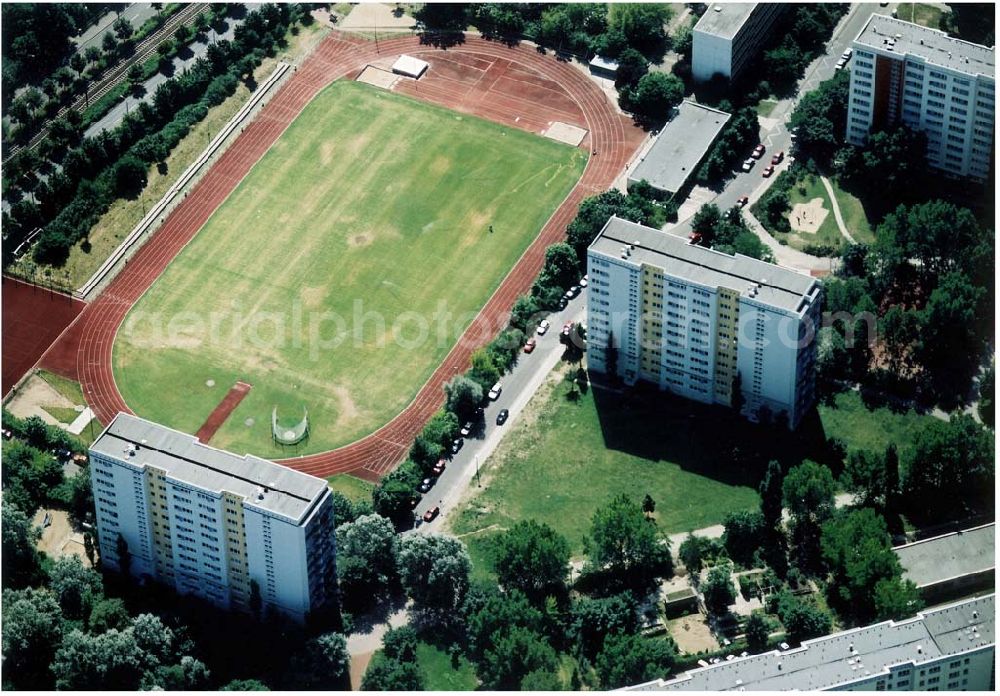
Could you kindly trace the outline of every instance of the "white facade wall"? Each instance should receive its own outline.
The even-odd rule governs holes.
[[[273,606],[288,614],[303,617],[309,607],[308,578],[306,572],[305,533],[303,529],[273,514],[249,506],[244,510],[247,539],[247,555],[250,577],[258,583],[264,604]]]
[[[696,26],[692,32],[692,77],[699,82],[708,82],[717,74],[727,79],[731,78],[732,64],[733,39],[699,30]]]
[[[588,258],[588,364],[602,372],[607,370],[606,354],[609,332],[612,336],[617,355],[617,373],[628,382],[634,384],[639,373],[639,309],[641,301],[641,269],[635,263],[591,253]]]
[[[92,453],[90,458],[91,476],[95,502],[98,539],[102,561],[115,569],[119,569],[119,558],[116,550],[119,533],[124,537],[130,556],[130,573],[138,577],[155,575],[153,545],[143,470],[141,466]]]
[[[220,495],[204,492],[167,477],[167,485],[169,522],[176,590],[182,594],[193,594],[223,608],[230,608],[229,580],[226,558],[222,503]]]

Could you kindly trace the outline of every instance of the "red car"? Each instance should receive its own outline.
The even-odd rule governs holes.
[[[689,236],[689,244],[697,244],[702,240],[702,235],[696,232],[692,232]]]
[[[529,354],[533,352],[537,344],[536,339],[532,338],[529,338],[524,346],[523,351],[524,353]]]
[[[437,463],[432,470],[433,475],[440,476],[444,471],[446,467],[446,460],[442,458]]]
[[[753,151],[752,155],[756,160],[762,157],[765,151],[765,146],[762,144],[758,144]]]
[[[440,507],[436,506],[428,510],[424,513],[423,518],[424,522],[428,523],[434,520],[438,516],[440,512]]]
[[[769,178],[774,172],[774,168],[771,164],[762,171],[762,178]]]
[[[783,160],[784,155],[783,151],[779,151],[779,152],[772,156],[771,163],[772,165],[776,165],[780,164]]]
[[[737,200],[737,204],[740,208],[744,207],[748,204],[749,200],[748,196],[744,195]]]

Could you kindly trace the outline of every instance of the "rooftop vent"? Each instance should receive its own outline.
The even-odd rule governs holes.
[[[978,618],[978,611],[976,610],[974,610],[972,614],[972,615],[974,619]]]
[[[902,34],[900,33],[896,33],[898,34],[895,34],[894,38],[898,40],[902,38]]]
[[[918,654],[922,654],[923,652],[922,646],[921,645],[917,645],[916,649]]]
[[[717,5],[713,8],[715,12],[720,12],[722,11],[722,7],[718,5]]]
[[[265,489],[259,488],[257,490],[256,498],[258,501],[262,501],[264,499],[265,495]]]

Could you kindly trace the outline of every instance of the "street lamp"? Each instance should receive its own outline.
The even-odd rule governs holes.
[[[481,487],[481,483],[479,469],[479,458],[478,453],[474,458],[475,460],[476,473],[477,483],[477,487]]]

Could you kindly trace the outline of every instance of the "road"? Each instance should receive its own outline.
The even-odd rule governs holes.
[[[790,166],[792,158],[786,156],[770,179],[762,178],[761,172],[773,153],[780,151],[787,153],[791,151],[792,140],[787,128],[787,122],[802,96],[833,76],[837,60],[858,34],[871,15],[879,12],[887,14],[895,8],[891,5],[882,9],[877,3],[854,4],[835,29],[823,55],[819,57],[806,69],[795,96],[779,101],[769,116],[761,118],[760,142],[766,146],[765,156],[748,172],[738,172],[711,201],[724,210],[736,205],[739,198],[747,195],[751,205],[763,195],[780,172]],[[764,243],[772,249],[779,264],[806,272],[831,270],[830,259],[813,257],[786,247],[751,223],[752,227]],[[691,230],[691,216],[668,229],[671,233],[687,236]]]
[[[429,509],[439,505],[442,513],[432,522],[419,525],[415,532],[440,532],[451,510],[455,509],[468,487],[476,484],[477,461],[481,467],[498,446],[505,432],[512,428],[530,399],[560,361],[565,349],[558,338],[563,324],[569,321],[584,321],[586,311],[586,288],[563,309],[548,316],[551,327],[544,336],[535,336],[538,345],[532,354],[521,354],[516,366],[502,378],[503,389],[498,399],[486,406],[484,431],[466,439],[463,447],[448,464],[446,470],[420,502],[415,511],[420,518]],[[504,407],[510,411],[509,420],[502,426],[496,426],[496,416]]]
[[[113,23],[120,17],[127,19],[135,32],[149,19],[155,16],[159,12],[149,3],[133,3],[126,6],[120,13],[114,12],[109,12],[79,36],[72,40],[77,46],[77,52],[82,52],[92,45],[100,48],[104,34],[112,28]]]

